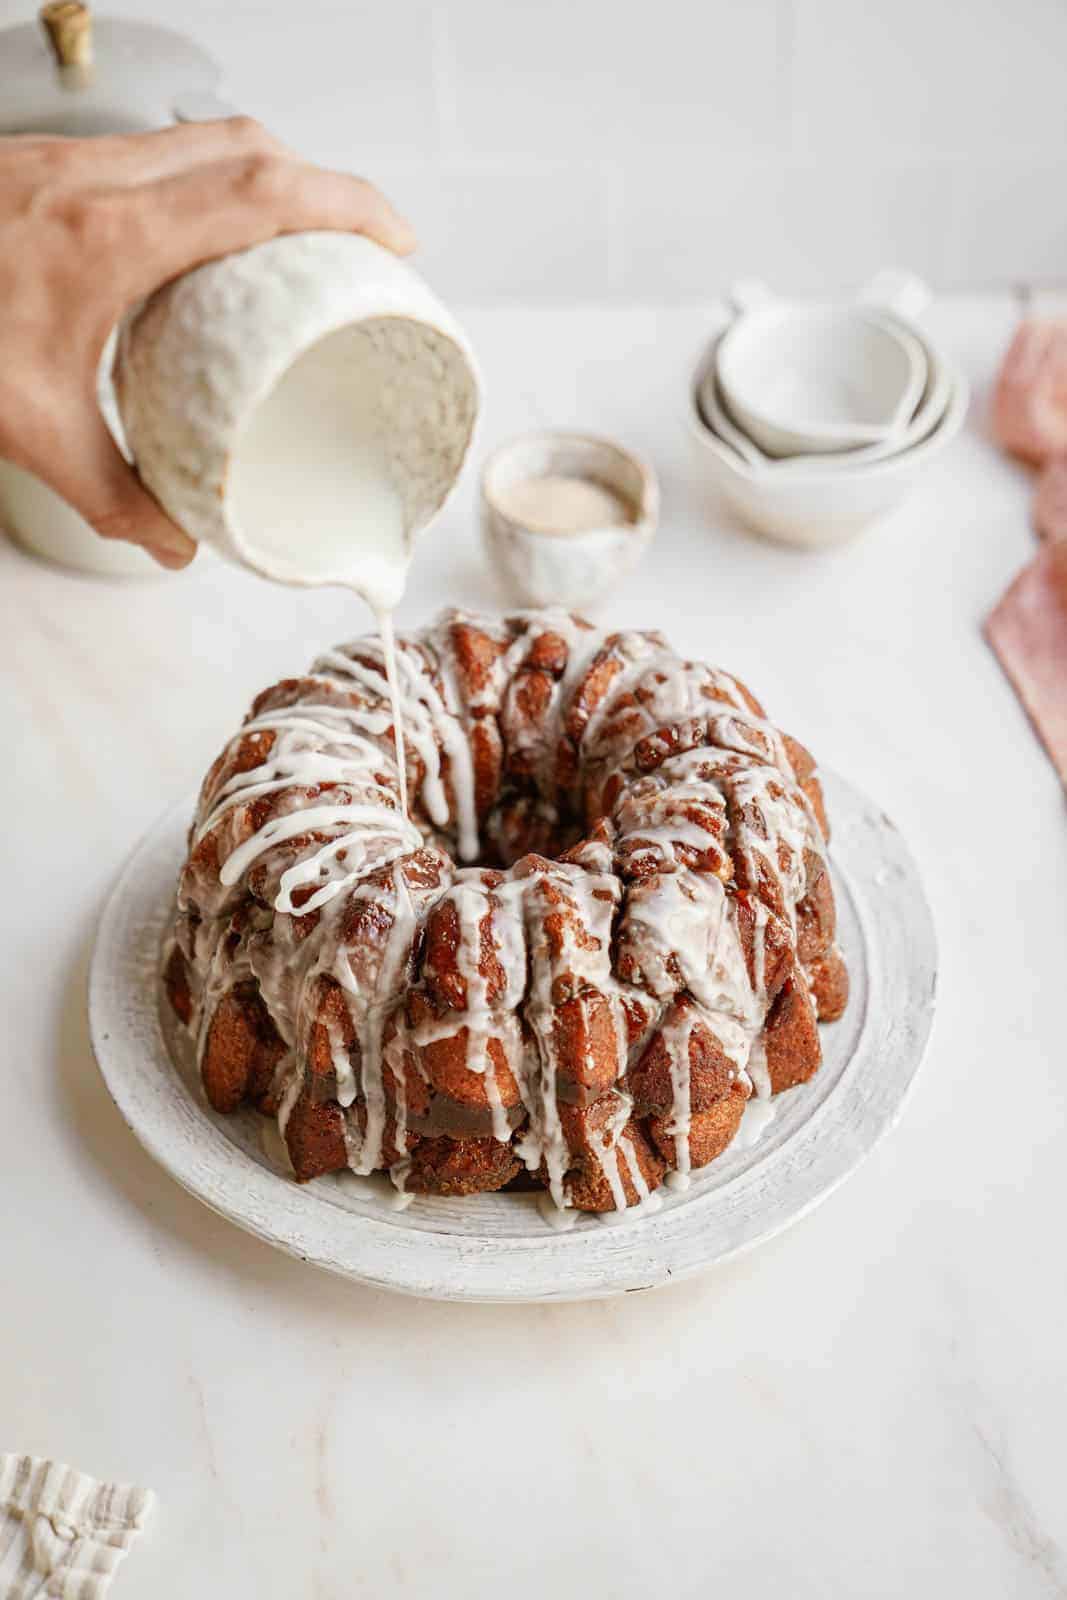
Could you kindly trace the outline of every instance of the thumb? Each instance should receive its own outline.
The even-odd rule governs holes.
[[[161,565],[175,570],[186,566],[196,553],[196,543],[173,523],[141,483],[134,468],[125,460],[101,417],[80,417],[50,461],[37,464],[35,469],[104,539],[115,539],[139,545]]]

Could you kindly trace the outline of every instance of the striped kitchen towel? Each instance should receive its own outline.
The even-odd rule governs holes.
[[[103,1600],[115,1571],[139,1530],[143,1529],[154,1503],[152,1492],[138,1487],[100,1482],[60,1463],[33,1456],[0,1455],[0,1600]]]

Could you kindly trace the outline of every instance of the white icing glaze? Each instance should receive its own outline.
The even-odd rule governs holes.
[[[687,1183],[691,1167],[690,1139],[692,1116],[691,1112],[690,1045],[693,1026],[698,1014],[690,1010],[680,1014],[676,1011],[662,1024],[661,1033],[668,1051],[672,1094],[672,1112],[666,1131],[674,1139],[676,1176]]]
[[[277,1116],[277,1123],[279,1132],[284,1141],[290,1115],[303,1086],[303,1079],[302,1074],[294,1063],[286,1083],[279,1105]]]
[[[377,1174],[369,1176],[356,1175],[349,1170],[340,1175],[340,1180],[346,1188],[363,1200],[384,1206],[390,1210],[399,1212],[407,1209],[414,1199],[414,1195],[399,1186],[391,1168],[389,1175]]]
[[[473,761],[468,733],[462,719],[462,708],[454,696],[448,696],[435,684],[423,658],[402,645],[395,652],[397,701],[404,738],[412,744],[424,768],[421,798],[430,821],[441,830],[453,821],[457,834],[457,852],[462,860],[472,860],[479,854],[479,839],[475,806]],[[328,651],[315,663],[313,671],[343,681],[350,678],[377,696],[392,697],[386,672],[384,647],[379,640],[362,640],[347,648],[366,656],[379,656],[382,664],[369,667],[343,650]],[[447,778],[454,798],[454,819],[446,790],[443,761],[448,760]]]
[[[544,1222],[555,1231],[562,1232],[571,1230],[579,1219],[580,1213],[573,1209],[565,1199],[563,1208],[556,1204],[551,1194],[546,1192],[538,1196],[537,1203],[538,1212]]]
[[[383,651],[384,663],[394,730],[394,740],[399,786],[400,808],[406,818],[409,814],[403,720],[403,707],[398,674],[392,609],[383,607],[376,610],[377,623]]]
[[[746,1064],[746,1071],[752,1083],[755,1096],[761,1100],[769,1100],[772,1093],[771,1082],[766,1061],[766,1049],[762,1038],[757,1037],[752,1043]]]
[[[362,1134],[350,1114],[346,1119],[351,1169],[361,1175],[369,1174],[381,1166],[387,1111],[383,1071],[382,1039],[386,1019],[401,997],[407,960],[418,927],[415,912],[402,872],[394,864],[391,874],[395,894],[392,920],[374,992],[368,997],[353,978],[351,966],[340,947],[331,974],[356,1003],[349,1011],[356,1023],[360,1049],[360,1084],[365,1110],[366,1124]]]
[[[218,876],[225,886],[236,884],[260,855],[275,845],[307,833],[344,825],[347,830],[283,873],[275,907],[278,912],[307,914],[318,909],[363,875],[368,866],[368,845],[383,839],[396,841],[387,859],[398,859],[420,843],[422,838],[402,814],[390,812],[383,806],[338,804],[312,807],[270,820],[228,856]],[[294,891],[318,884],[314,892],[297,907],[292,898]],[[345,865],[340,872],[336,869],[343,856]]]
[[[747,1150],[756,1144],[764,1135],[776,1117],[776,1108],[770,1099],[756,1098],[747,1104],[734,1142],[739,1150]]]

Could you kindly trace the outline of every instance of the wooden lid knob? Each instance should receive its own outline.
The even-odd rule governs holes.
[[[92,21],[89,6],[80,0],[51,0],[38,12],[59,66],[88,66],[92,59]]]

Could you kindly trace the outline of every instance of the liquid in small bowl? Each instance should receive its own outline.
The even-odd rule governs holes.
[[[639,561],[655,533],[658,517],[658,489],[652,469],[632,453],[609,440],[575,434],[547,433],[522,438],[494,452],[485,467],[482,480],[482,525],[488,561],[512,599],[528,606],[594,607]]]

